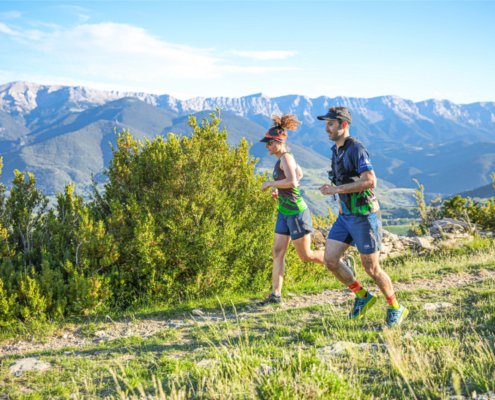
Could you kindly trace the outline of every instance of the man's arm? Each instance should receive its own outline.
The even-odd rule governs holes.
[[[320,186],[320,192],[325,195],[344,194],[348,193],[361,192],[367,189],[372,189],[376,187],[376,176],[373,170],[368,170],[361,173],[359,177],[356,181],[338,186],[332,186],[327,184]]]

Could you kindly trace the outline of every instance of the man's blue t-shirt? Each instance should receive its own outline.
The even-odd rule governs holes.
[[[373,169],[368,153],[364,146],[359,141],[352,137],[348,137],[339,149],[335,144],[332,148],[332,163],[331,180],[337,186],[352,182],[358,179],[360,174]],[[347,215],[368,215],[379,210],[378,200],[370,188],[365,191],[345,194],[339,194],[341,213]]]

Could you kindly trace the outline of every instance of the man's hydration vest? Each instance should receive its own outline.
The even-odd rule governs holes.
[[[360,178],[357,171],[358,167],[355,163],[354,157],[351,157],[352,148],[356,145],[361,145],[359,141],[352,137],[348,137],[341,148],[334,147],[332,157],[331,171],[329,171],[329,179],[337,186],[353,182]],[[339,194],[341,213],[347,215],[367,215],[379,210],[379,206],[376,197],[371,189],[366,189],[365,191],[345,194]]]

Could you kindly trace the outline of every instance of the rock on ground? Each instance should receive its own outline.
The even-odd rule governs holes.
[[[43,371],[47,370],[51,368],[51,363],[45,362],[33,357],[18,359],[15,363],[10,366],[10,372],[15,376],[19,376],[28,371]]]

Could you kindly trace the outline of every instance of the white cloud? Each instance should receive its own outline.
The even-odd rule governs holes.
[[[189,79],[200,80],[218,78],[226,74],[258,74],[292,70],[293,68],[284,65],[280,67],[270,66],[239,66],[215,55],[215,49],[202,49],[167,42],[148,33],[145,29],[127,24],[109,23],[82,24],[70,29],[52,27],[49,31],[27,30],[20,34],[19,41],[40,53],[63,70],[64,75],[76,74],[83,79],[96,79],[111,82],[124,79],[133,84],[168,81],[176,79]],[[13,36],[17,33],[6,26],[0,24],[0,30]],[[258,57],[263,53],[270,53],[272,57],[293,52],[259,52]]]
[[[88,21],[91,17],[90,18],[91,11],[87,8],[76,5],[71,5],[63,4],[58,6],[59,8],[65,12],[68,12],[74,14],[77,18],[80,23],[84,23]]]
[[[233,50],[231,54],[241,57],[249,58],[257,60],[281,60],[289,58],[294,56],[298,53],[294,51],[276,51],[278,50],[270,51],[249,51]]]
[[[8,26],[5,24],[1,22],[0,23],[0,33],[3,33],[12,36],[17,36],[18,34]]]
[[[80,24],[69,28],[53,25],[49,26],[37,24],[35,29],[13,30],[5,25],[0,25],[0,31],[9,34],[21,47],[27,61],[26,68],[19,67],[12,80],[23,79],[32,81],[49,83],[48,77],[59,77],[51,83],[84,85],[95,87],[107,87],[137,89],[153,93],[169,93],[176,96],[197,95],[208,95],[225,92],[232,94],[240,86],[246,87],[245,91],[249,93],[260,84],[263,75],[296,70],[285,62],[278,67],[276,61],[267,66],[262,61],[244,65],[237,63],[230,52],[225,53],[213,48],[200,48],[168,42],[151,34],[142,28],[127,24],[107,22],[96,24]],[[279,57],[288,52],[266,52]],[[10,70],[15,71],[11,65]]]
[[[16,19],[21,17],[22,16],[21,12],[13,10],[12,11],[2,12],[0,14],[0,18],[5,19]]]
[[[49,31],[33,30],[26,30],[21,33],[17,33],[4,24],[0,24],[0,32],[15,36],[17,40],[34,50],[40,52],[44,60],[49,60],[70,75],[70,72],[78,74],[84,78],[97,77],[103,81],[108,80],[113,81],[118,76],[123,77],[131,81],[144,81],[180,78],[203,78],[216,75],[222,72],[219,59],[214,56],[212,50],[204,49],[198,49],[188,46],[168,43],[147,33],[144,29],[124,24],[109,23],[93,24],[83,24],[70,29],[53,28]]]
[[[255,74],[272,73],[290,71],[295,71],[300,70],[300,68],[294,67],[280,67],[258,66],[242,66],[230,65],[226,65],[222,67],[223,71],[231,73],[238,73]]]
[[[0,22],[0,32],[8,35],[19,42],[24,43],[28,43],[33,40],[40,40],[44,35],[42,31],[33,29],[29,29],[22,31],[13,29],[4,23]]]

